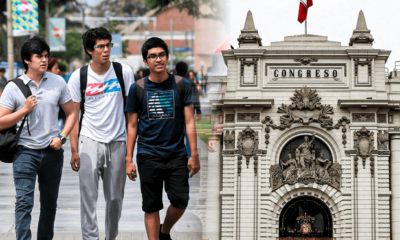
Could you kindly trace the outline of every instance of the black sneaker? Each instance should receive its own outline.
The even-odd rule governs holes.
[[[159,236],[159,240],[172,240],[170,234],[165,234],[161,232],[162,226],[162,224],[160,224]]]

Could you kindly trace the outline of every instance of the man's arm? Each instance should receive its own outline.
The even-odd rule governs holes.
[[[32,95],[26,99],[24,107],[13,113],[12,110],[0,106],[0,131],[11,127],[18,123],[23,117],[34,109],[37,105],[37,101],[35,96],[33,95]]]
[[[126,155],[126,173],[130,180],[135,181],[137,176],[136,171],[136,167],[133,161],[132,162],[134,148],[135,146],[137,136],[138,124],[138,113],[133,113],[127,112],[127,134]]]
[[[197,146],[197,139],[195,126],[194,117],[194,107],[193,105],[189,105],[184,108],[185,122],[186,131],[190,147],[191,152],[191,156],[188,162],[188,166],[190,173],[190,177],[191,177],[196,174],[200,170],[200,166],[198,153]]]
[[[70,162],[72,170],[77,171],[79,171],[80,165],[80,161],[78,151],[78,144],[77,146],[79,127],[79,123],[78,123],[74,125],[70,133],[71,151],[72,155],[71,156],[71,162]],[[77,117],[76,117],[78,122],[79,120],[79,118],[78,118],[80,110],[80,102],[73,102],[74,109]]]
[[[69,135],[74,126],[77,121],[77,114],[72,100],[69,100],[69,101],[61,105],[61,106],[64,111],[66,115],[66,119],[64,129],[63,127],[62,133],[63,133],[67,136]],[[52,141],[49,146],[50,147],[56,150],[59,150],[62,146],[61,139],[58,137],[54,137]]]

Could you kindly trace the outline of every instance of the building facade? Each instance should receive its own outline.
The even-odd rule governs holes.
[[[349,46],[342,46],[340,42],[329,41],[327,37],[314,35],[286,36],[283,42],[272,42],[270,46],[263,46],[262,41],[255,27],[251,12],[248,13],[244,28],[238,39],[240,48],[227,50],[222,52],[228,71],[227,76],[209,78],[209,96],[212,101],[214,118],[223,126],[219,131],[223,142],[221,154],[210,152],[208,156],[206,209],[204,219],[204,234],[210,239],[235,239],[239,240],[268,239],[325,239],[400,239],[400,151],[400,116],[398,112],[400,100],[400,73],[392,73],[390,79],[385,79],[385,64],[391,51],[371,47],[374,41],[361,10],[354,34],[349,33],[350,41]]]

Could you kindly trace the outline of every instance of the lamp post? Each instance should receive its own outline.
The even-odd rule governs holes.
[[[88,5],[84,3],[80,3],[77,1],[76,0],[73,4],[80,9],[80,10],[82,14],[82,36],[85,32],[85,7]],[[85,58],[86,54],[83,44],[82,47],[82,66],[86,65],[85,64]]]
[[[8,62],[8,77],[9,79],[13,79],[14,77],[14,54],[12,26],[12,17],[11,4],[11,0],[7,0],[7,38]]]

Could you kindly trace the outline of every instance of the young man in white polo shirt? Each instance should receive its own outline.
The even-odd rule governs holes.
[[[82,237],[86,240],[99,239],[99,234],[96,211],[99,178],[101,177],[103,181],[104,196],[106,201],[106,240],[115,240],[118,234],[118,225],[121,214],[126,178],[125,173],[126,167],[125,163],[126,151],[126,124],[124,110],[124,96],[127,96],[129,87],[134,81],[133,71],[129,66],[117,63],[111,63],[109,59],[112,46],[112,36],[104,27],[90,29],[82,35],[83,45],[87,53],[93,61],[90,65],[75,71],[69,80],[68,84],[75,106],[78,111],[82,110],[81,103],[83,99],[84,112],[81,118],[81,129],[78,142],[78,126],[76,126],[71,134],[71,149],[72,153],[71,164],[72,169],[79,172],[81,199],[81,219]],[[88,83],[80,85],[85,77]],[[123,93],[123,85],[126,89]]]
[[[24,125],[18,143],[18,151],[14,157],[13,168],[14,181],[16,190],[15,223],[16,236],[18,240],[31,240],[30,224],[31,220],[31,212],[33,207],[36,176],[38,177],[40,196],[40,213],[37,234],[37,239],[46,240],[53,240],[54,230],[54,223],[57,205],[57,201],[63,165],[63,151],[62,146],[77,120],[76,112],[66,83],[60,76],[46,72],[50,53],[50,48],[42,38],[34,37],[29,39],[23,44],[21,52],[22,63],[27,71],[19,78],[30,88],[32,95],[26,99],[23,94],[14,82],[9,82],[5,88],[0,101],[0,131],[9,128],[17,124],[18,130],[25,115],[28,114],[27,121]],[[57,119],[60,105],[67,115],[64,129],[60,134]]]

